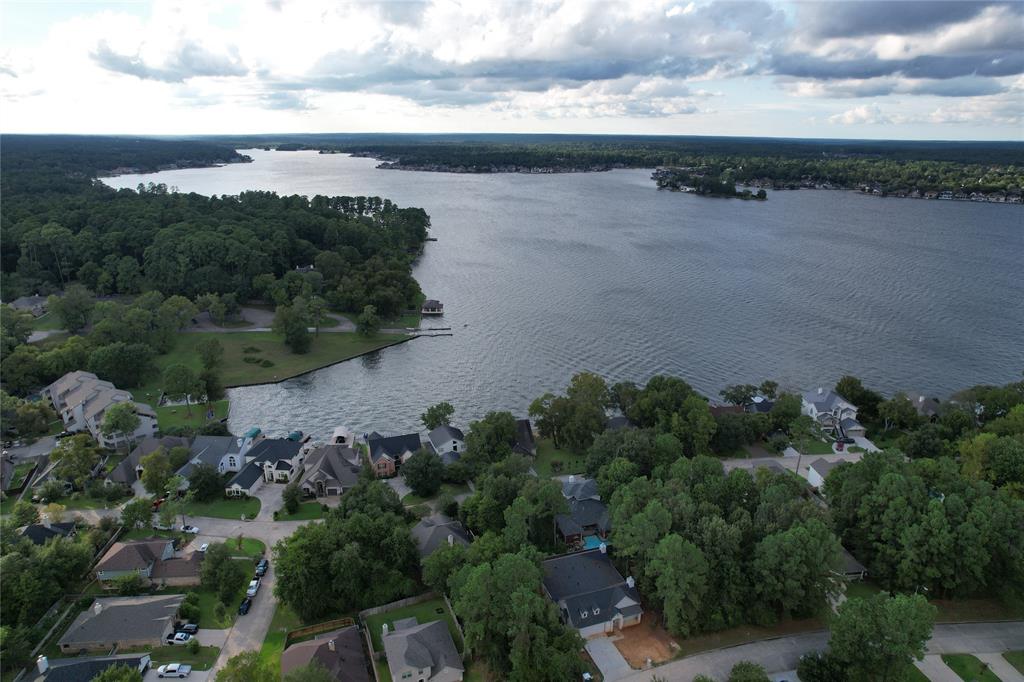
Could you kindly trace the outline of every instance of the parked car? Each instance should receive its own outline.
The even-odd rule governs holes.
[[[848,445],[851,445],[856,443],[855,439],[851,437],[845,436],[838,439],[838,442]]]
[[[153,524],[153,529],[163,531],[173,531],[174,527],[170,525],[165,525],[157,522]]]
[[[256,576],[263,577],[266,573],[269,568],[269,562],[265,557],[257,563],[255,571]]]
[[[201,531],[198,527],[189,525],[181,526],[180,531],[187,534],[197,534]]]
[[[198,625],[194,623],[186,623],[180,625],[176,627],[176,631],[186,633],[192,635],[196,634],[198,631]]]
[[[71,432],[67,431],[62,431],[55,436],[55,440],[59,440],[75,435]]]
[[[167,635],[167,644],[187,644],[192,639],[192,635],[186,632],[178,632]]]
[[[208,550],[209,546],[209,543],[203,543],[199,548],[198,552],[203,553],[204,553]]]
[[[171,663],[160,666],[157,670],[158,678],[171,677],[184,678],[190,675],[192,668],[190,665],[177,663]]]
[[[841,441],[837,441],[835,445],[835,449],[838,451],[843,451],[845,446],[843,442]]]
[[[252,601],[251,599],[247,597],[241,603],[238,611],[239,615],[246,615],[249,611],[251,607]]]
[[[257,593],[260,587],[261,581],[259,578],[254,578],[249,584],[246,594],[246,596],[250,598],[254,597]]]

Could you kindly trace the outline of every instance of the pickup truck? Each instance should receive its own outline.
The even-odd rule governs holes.
[[[171,663],[160,666],[157,670],[158,676],[159,678],[172,677],[184,678],[189,676],[192,668],[190,665],[177,663]]]
[[[166,640],[167,644],[187,644],[192,638],[191,634],[184,632],[175,632],[177,633],[168,634]]]

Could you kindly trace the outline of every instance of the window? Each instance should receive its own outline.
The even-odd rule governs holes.
[[[236,462],[236,458],[233,456],[229,456],[228,461],[228,466],[231,467],[235,467],[237,466]]]

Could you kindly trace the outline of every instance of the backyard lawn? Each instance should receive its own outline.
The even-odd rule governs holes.
[[[1000,682],[1000,678],[990,671],[987,666],[974,656],[967,654],[944,654],[941,659],[960,677],[967,682]]]
[[[155,408],[159,427],[163,431],[171,428],[187,426],[192,427],[199,427],[211,422],[218,422],[228,417],[229,405],[229,400],[216,401],[210,406],[199,404],[191,406],[191,417],[186,406],[182,405],[169,405]]]
[[[1010,664],[1024,675],[1024,650],[1019,651],[1012,651],[1004,653],[1003,656]]]
[[[243,497],[241,498],[223,498],[208,502],[191,502],[185,506],[184,515],[189,516],[212,517],[226,519],[240,519],[243,513],[247,519],[255,518],[260,511],[261,503],[257,497]]]
[[[261,661],[270,665],[271,669],[277,672],[280,668],[280,658],[284,649],[285,639],[288,632],[302,626],[302,622],[292,609],[284,603],[278,602],[266,636],[259,653]]]
[[[285,521],[296,521],[317,519],[322,518],[324,512],[321,503],[317,502],[305,502],[300,504],[298,511],[294,514],[290,516],[283,507],[278,513],[278,520]]]
[[[366,617],[366,626],[369,628],[375,651],[383,651],[382,642],[382,627],[384,623],[388,624],[390,630],[394,631],[394,621],[415,616],[420,624],[436,620],[446,620],[450,632],[460,654],[464,646],[452,615],[448,610],[443,600],[439,599],[435,599],[425,602]]]
[[[62,329],[62,323],[59,317],[53,313],[47,313],[34,319],[32,323],[32,329],[35,331],[53,331]]]
[[[581,455],[575,455],[567,451],[557,449],[551,440],[547,439],[537,440],[537,454],[533,466],[539,477],[544,478],[549,478],[555,475],[574,474],[584,473],[585,468],[585,457]]]
[[[432,496],[427,498],[420,497],[412,493],[408,494],[402,498],[402,503],[407,506],[417,505],[429,501],[435,500],[443,494],[447,492],[454,496],[457,495],[469,493],[471,488],[466,484],[447,484],[443,484],[439,492]]]
[[[65,507],[67,511],[90,509],[102,509],[115,508],[123,499],[116,501],[110,501],[105,499],[93,498],[81,492],[77,492],[56,501]]]

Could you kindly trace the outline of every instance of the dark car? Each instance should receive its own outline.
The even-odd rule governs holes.
[[[245,615],[249,612],[252,603],[252,599],[247,597],[241,603],[238,611],[239,615]]]
[[[255,573],[257,577],[263,577],[266,573],[269,568],[269,564],[268,560],[264,558],[260,560],[256,566]]]
[[[856,443],[856,442],[853,438],[849,437],[843,437],[838,439],[838,442],[848,445],[851,445]]]
[[[194,623],[187,623],[176,628],[178,632],[183,632],[194,635],[198,632],[198,625]]]

